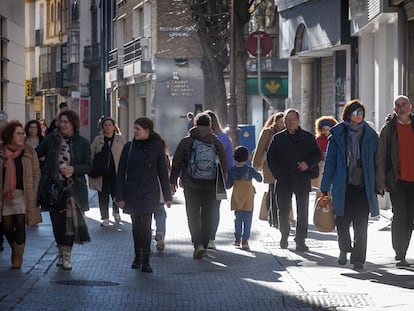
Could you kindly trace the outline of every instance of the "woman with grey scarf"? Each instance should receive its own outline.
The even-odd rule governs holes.
[[[336,222],[340,252],[338,260],[338,265],[345,265],[348,259],[346,254],[351,252],[350,261],[356,271],[363,269],[366,258],[368,218],[370,213],[372,217],[379,215],[378,203],[375,188],[375,157],[378,139],[376,131],[364,120],[365,114],[365,108],[359,100],[351,100],[344,107],[341,122],[332,128],[326,155],[323,177],[320,188],[324,195],[331,193]],[[351,239],[350,228],[352,223],[353,239]]]

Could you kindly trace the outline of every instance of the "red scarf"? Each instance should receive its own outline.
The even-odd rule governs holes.
[[[5,158],[6,160],[4,166],[5,166],[4,187],[4,194],[5,198],[9,199],[13,198],[16,187],[16,168],[15,164],[14,159],[18,157],[21,153],[25,146],[18,146],[9,144],[5,146]]]

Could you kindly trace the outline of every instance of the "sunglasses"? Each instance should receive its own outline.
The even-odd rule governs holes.
[[[360,115],[358,116],[364,116],[364,114],[365,114],[363,110],[354,110],[352,113],[352,115],[356,116]]]

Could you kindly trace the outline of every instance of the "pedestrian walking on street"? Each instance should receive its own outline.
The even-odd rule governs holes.
[[[175,192],[177,188],[177,180],[179,176],[182,180],[186,205],[188,224],[194,248],[193,259],[200,259],[204,256],[211,236],[212,218],[212,211],[216,203],[216,179],[218,175],[218,161],[220,164],[225,175],[227,171],[227,163],[226,156],[223,145],[213,133],[211,129],[211,117],[206,113],[198,113],[195,118],[195,127],[191,129],[189,135],[182,139],[177,147],[176,151],[173,158],[171,175],[170,180],[172,191]]]
[[[331,192],[333,208],[336,216],[336,223],[340,253],[338,260],[338,265],[345,265],[347,261],[347,253],[351,253],[350,260],[355,270],[363,269],[366,259],[368,218],[370,212],[372,217],[379,215],[378,202],[375,189],[375,155],[377,147],[378,136],[374,129],[364,120],[365,114],[365,106],[358,100],[352,100],[345,104],[342,115],[342,121],[331,129],[331,134],[325,159],[324,171],[320,190],[326,195]],[[353,230],[353,238],[351,241],[350,229],[351,223]]]
[[[10,121],[2,130],[1,135],[2,143],[0,147],[0,184],[3,185],[0,191],[0,217],[4,232],[12,251],[11,260],[13,269],[20,269],[22,265],[26,238],[26,224],[32,226],[42,222],[41,212],[36,203],[38,185],[40,177],[40,171],[38,158],[36,153],[32,147],[25,143],[25,134],[23,126],[19,121]]]
[[[288,246],[288,239],[290,231],[289,213],[292,208],[292,196],[294,193],[296,198],[297,212],[296,235],[295,237],[296,250],[301,251],[309,251],[305,241],[307,237],[308,225],[309,193],[311,190],[311,179],[319,175],[318,164],[321,158],[321,153],[313,134],[302,129],[299,125],[300,120],[298,111],[294,109],[288,109],[284,115],[284,120],[286,125],[286,129],[274,135],[267,154],[267,160],[269,168],[277,181],[275,188],[276,195],[278,200],[279,214],[279,229],[281,233],[280,247],[285,250]]]
[[[38,198],[42,208],[49,211],[54,235],[59,252],[57,266],[65,270],[72,270],[71,258],[73,243],[81,244],[90,240],[83,213],[89,209],[88,198],[88,193],[85,175],[89,173],[91,168],[91,152],[88,140],[79,134],[80,124],[80,116],[73,110],[64,110],[57,116],[58,128],[48,135],[36,149],[38,157],[45,157],[45,161],[43,166],[39,185]]]
[[[121,219],[118,208],[115,201],[115,184],[119,161],[123,147],[125,142],[114,119],[106,116],[100,123],[100,129],[101,133],[95,138],[91,145],[91,150],[92,162],[98,153],[101,158],[105,161],[95,161],[97,165],[93,165],[94,174],[89,174],[89,188],[98,192],[98,198],[102,223],[101,226],[105,227],[110,225],[109,218],[109,196],[112,200],[112,214],[116,223],[120,223]]]
[[[320,183],[322,178],[324,163],[328,142],[328,138],[330,134],[330,129],[338,123],[336,119],[330,116],[322,116],[315,120],[315,130],[316,140],[319,147],[321,151],[322,155],[321,161],[319,163],[319,176],[311,181],[312,186],[318,189],[320,188]]]
[[[247,164],[249,157],[249,150],[244,146],[239,146],[235,148],[234,154],[234,158],[236,165],[231,168],[228,175],[226,184],[227,188],[233,187],[233,190],[231,200],[231,210],[235,210],[235,233],[234,231],[235,240],[234,245],[241,248],[245,250],[250,250],[248,242],[250,235],[254,203],[255,188],[252,183],[253,177],[257,182],[262,182],[262,176],[253,168]]]
[[[166,204],[170,208],[172,199],[168,178],[168,170],[165,158],[165,151],[162,139],[158,133],[154,132],[154,125],[152,121],[145,117],[140,117],[134,123],[134,136],[133,140],[125,144],[121,154],[116,182],[116,198],[119,208],[123,209],[124,213],[130,214],[132,222],[132,230],[134,243],[135,257],[131,266],[132,270],[141,268],[141,271],[150,273],[153,271],[149,262],[151,239],[152,235],[151,226],[153,214],[159,208],[160,200],[160,184]]]
[[[1,139],[1,133],[2,129],[6,126],[8,117],[6,113],[2,110],[0,110],[0,141]],[[4,249],[4,232],[1,220],[0,223],[0,251],[3,251]],[[1,213],[0,215],[1,217]]]
[[[186,116],[187,120],[187,128],[188,132],[193,126],[194,128],[194,114],[191,112],[187,112]]]
[[[271,227],[279,228],[278,206],[276,196],[274,189],[275,183],[275,179],[267,164],[267,152],[274,135],[279,132],[285,129],[284,116],[283,112],[278,112],[271,115],[265,123],[259,137],[257,145],[252,159],[253,167],[257,170],[263,172],[263,182],[268,185],[268,197],[269,223]]]
[[[234,163],[233,158],[233,147],[232,142],[230,138],[223,130],[219,120],[217,116],[214,112],[210,110],[204,111],[210,116],[211,120],[211,128],[213,132],[217,137],[218,139],[223,145],[226,156],[227,163],[227,167],[229,168],[233,167]],[[220,210],[221,200],[216,200],[215,204],[212,211],[212,230],[210,238],[208,245],[208,249],[216,249],[215,242],[216,234],[220,220]]]
[[[414,152],[414,117],[411,112],[412,106],[408,97],[403,95],[399,95],[394,100],[394,114],[389,116],[381,130],[379,140],[376,156],[376,192],[382,196],[385,192],[389,192],[392,205],[393,218],[391,227],[392,245],[395,252],[396,265],[402,267],[411,266],[406,260],[406,254],[409,246],[413,228],[414,211],[413,207],[414,197],[414,168],[413,164]]]
[[[61,102],[59,105],[59,111],[50,123],[50,124],[46,131],[46,135],[50,134],[51,133],[57,128],[59,127],[59,118],[60,112],[62,112],[66,110],[69,110],[68,104],[65,102]]]

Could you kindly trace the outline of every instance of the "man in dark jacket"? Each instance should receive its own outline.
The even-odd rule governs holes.
[[[277,181],[275,187],[279,208],[279,229],[281,233],[280,247],[284,249],[288,248],[288,238],[290,230],[289,213],[292,207],[292,194],[294,193],[296,198],[297,212],[296,237],[295,236],[296,249],[300,251],[309,251],[304,241],[307,236],[308,223],[309,193],[311,189],[311,181],[312,171],[317,169],[321,156],[321,152],[312,133],[304,130],[299,127],[299,111],[292,109],[288,109],[285,114],[285,118],[286,129],[278,133],[274,136],[269,148],[267,155],[267,160],[269,168]]]
[[[182,139],[177,147],[172,163],[170,182],[173,193],[177,188],[177,178],[181,177],[186,203],[186,208],[189,228],[194,248],[193,259],[200,259],[204,256],[210,237],[211,232],[212,210],[216,200],[216,179],[210,180],[197,180],[189,175],[189,164],[193,151],[193,143],[198,140],[206,144],[213,144],[222,167],[223,173],[227,172],[227,168],[226,157],[223,145],[212,132],[211,127],[211,120],[209,115],[205,113],[201,113],[195,116],[195,127],[190,130],[189,135]]]
[[[412,233],[414,214],[413,204],[414,200],[414,167],[412,163],[414,156],[414,117],[411,113],[412,107],[408,97],[403,95],[398,95],[394,101],[394,115],[390,115],[387,119],[385,124],[381,130],[376,156],[376,188],[378,194],[383,195],[387,191],[389,192],[392,205],[393,218],[391,227],[392,245],[396,254],[397,266],[405,267],[410,265],[405,259]]]

